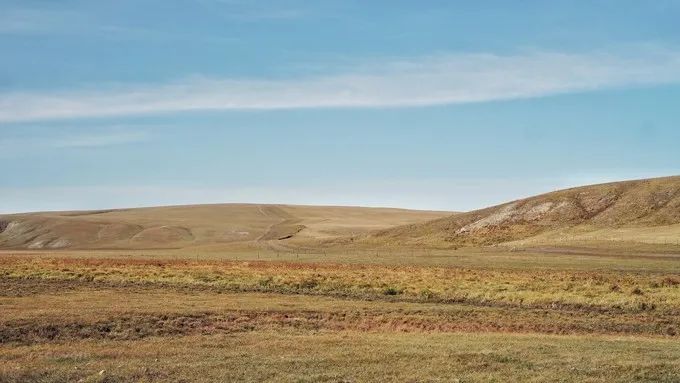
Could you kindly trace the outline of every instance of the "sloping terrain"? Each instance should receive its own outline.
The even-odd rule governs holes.
[[[669,243],[680,242],[680,176],[611,183],[567,189],[511,202],[488,208],[433,220],[425,223],[411,224],[379,231],[369,235],[363,240],[369,243],[395,243],[444,247],[489,245],[505,243],[529,243],[533,240],[546,243],[582,240],[603,240]]]
[[[562,190],[466,213],[454,213],[377,208],[316,206],[240,204],[199,205],[112,210],[33,213],[0,216],[0,248],[59,249],[150,249],[199,247],[217,249],[237,245],[256,245],[278,250],[290,246],[331,246],[351,243],[372,246],[416,246],[446,248],[508,244],[512,246],[570,244],[581,242],[630,242],[680,245],[680,176],[611,183]]]
[[[444,216],[450,213],[378,208],[241,204],[220,204],[213,205],[174,206],[117,210],[29,213],[0,216],[0,248],[59,249],[63,248],[86,249],[102,249],[107,248],[126,249],[181,248],[187,247],[238,244],[267,244],[271,242],[295,241],[302,243],[364,233],[373,230],[411,223],[422,222]]]

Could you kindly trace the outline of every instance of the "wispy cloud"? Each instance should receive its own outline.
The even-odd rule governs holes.
[[[47,145],[56,148],[76,148],[101,147],[119,145],[147,141],[149,138],[149,134],[144,131],[117,131],[119,132],[114,132],[90,135],[77,135],[57,138],[53,140],[44,142]]]
[[[105,130],[98,129],[94,132],[88,133],[62,134],[49,137],[25,137],[27,136],[4,137],[0,138],[0,156],[5,156],[24,152],[28,149],[36,150],[105,147],[143,142],[150,140],[150,134],[146,131],[139,129],[124,129],[117,127],[113,127]]]
[[[179,28],[172,30],[148,26],[130,25],[124,22],[120,23],[112,23],[102,19],[100,15],[79,10],[58,10],[42,8],[8,8],[0,10],[0,35],[19,36],[72,36],[77,39],[86,36],[92,38],[111,40],[173,41],[186,41],[216,43],[232,43],[240,41],[239,38],[228,36],[197,32]]]
[[[198,0],[198,3],[211,8],[219,12],[219,16],[232,20],[249,21],[295,20],[310,15],[310,4],[306,4],[305,8],[292,4],[288,4],[285,2],[256,2],[240,0]]]
[[[76,12],[61,10],[34,9],[26,8],[4,8],[0,14],[0,34],[19,35],[30,35],[50,33],[57,31],[72,31],[85,21],[84,16]]]
[[[590,53],[584,54],[545,52],[532,52],[512,55],[478,54],[441,55],[410,60],[401,60],[364,66],[352,72],[313,77],[282,80],[194,78],[167,84],[111,87],[99,89],[13,93],[0,94],[0,122],[12,122],[36,120],[130,115],[205,110],[223,110],[315,108],[404,107],[479,102],[536,97],[563,93],[589,91],[610,88],[680,82],[680,52],[666,49],[645,49],[626,53]]]

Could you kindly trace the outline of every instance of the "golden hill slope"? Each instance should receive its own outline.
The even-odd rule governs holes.
[[[680,241],[680,176],[611,183],[566,189],[488,208],[433,220],[425,223],[413,224],[382,230],[367,236],[364,240],[368,243],[378,243],[428,245],[442,247],[451,247],[471,245],[488,245],[512,242],[519,243],[542,242],[547,243],[582,240],[628,240],[644,242]]]
[[[113,248],[122,249],[173,248],[201,246],[244,244],[264,244],[294,242],[298,244],[360,234],[399,225],[425,221],[451,214],[452,213],[379,208],[278,205],[235,204],[221,204],[143,208],[116,210],[31,213],[0,216],[0,248],[57,249],[61,248],[94,249]]]

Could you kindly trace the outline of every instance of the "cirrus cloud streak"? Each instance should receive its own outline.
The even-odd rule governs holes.
[[[0,94],[0,123],[58,119],[121,116],[209,110],[265,110],[311,108],[363,108],[406,107],[466,103],[538,97],[564,93],[590,91],[609,88],[663,84],[680,82],[680,52],[666,49],[645,49],[623,54],[598,52],[583,54],[547,52],[533,52],[510,55],[484,54],[450,54],[364,65],[352,71],[321,76],[280,80],[246,79],[227,79],[196,77],[167,84],[146,84],[54,91],[13,92]]]

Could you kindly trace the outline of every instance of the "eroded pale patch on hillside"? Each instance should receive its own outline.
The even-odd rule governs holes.
[[[380,244],[389,243],[443,247],[466,245],[492,245],[519,241],[552,232],[587,232],[605,234],[607,230],[624,229],[613,235],[611,230],[606,237],[606,241],[639,241],[653,243],[664,243],[647,237],[651,233],[644,230],[653,227],[667,227],[680,223],[680,177],[664,178],[597,185],[564,190],[537,196],[485,209],[474,211],[432,221],[427,223],[398,227],[377,232],[366,239],[366,243]],[[670,237],[663,240],[670,243],[680,242],[680,238],[674,238],[675,234]],[[569,236],[561,235],[562,241]],[[673,234],[674,230],[663,230]]]

